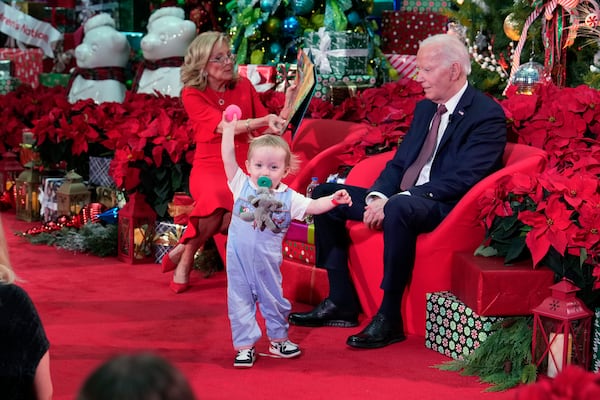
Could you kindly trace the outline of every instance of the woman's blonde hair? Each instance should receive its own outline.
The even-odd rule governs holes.
[[[191,42],[184,57],[183,63],[180,69],[180,76],[183,86],[193,87],[203,91],[207,85],[207,73],[205,69],[209,59],[210,55],[215,44],[220,44],[224,43],[231,47],[230,37],[223,32],[208,31],[200,34]],[[237,75],[234,74],[233,84],[237,79]]]
[[[293,174],[298,171],[300,164],[298,156],[292,153],[288,143],[281,136],[270,134],[265,134],[251,139],[248,151],[248,155],[247,158],[250,159],[254,150],[261,147],[267,147],[280,148],[284,150],[286,154],[285,166],[289,168],[289,172]]]
[[[4,232],[1,217],[0,219],[0,284],[9,284],[14,282],[16,277],[14,271],[12,270],[9,258],[8,251],[7,243]]]

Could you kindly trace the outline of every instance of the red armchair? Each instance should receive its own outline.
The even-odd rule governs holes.
[[[470,190],[435,230],[419,236],[417,242],[416,259],[411,281],[405,291],[402,306],[402,313],[406,332],[423,336],[425,332],[426,293],[449,290],[451,281],[451,260],[454,253],[464,251],[474,251],[484,238],[484,229],[479,220],[478,199],[485,190],[491,187],[502,177],[516,172],[533,173],[540,171],[546,164],[546,153],[542,150],[525,145],[508,143],[503,157],[504,167],[481,181]],[[351,242],[349,257],[350,270],[363,311],[367,317],[372,317],[377,311],[383,295],[380,285],[383,272],[382,258],[383,250],[383,234],[367,229],[362,222],[349,221],[348,225]],[[392,156],[393,151],[368,158],[360,162],[350,171],[346,184],[369,187]]]
[[[288,176],[285,181],[289,186],[300,193],[304,193],[312,177],[316,175],[321,183],[343,163],[341,155],[349,149],[349,144],[343,143],[345,139],[365,134],[365,132],[380,129],[369,125],[338,120],[318,119],[304,119],[291,143],[291,149],[300,160],[300,170],[294,175]]]

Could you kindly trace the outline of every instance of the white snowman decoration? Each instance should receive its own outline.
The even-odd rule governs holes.
[[[141,40],[141,45],[144,61],[138,70],[132,86],[132,92],[154,94],[158,93],[169,96],[179,97],[182,87],[180,76],[180,69],[185,54],[189,45],[196,36],[196,25],[191,21],[185,19],[184,9],[177,7],[165,7],[157,9],[150,17],[147,26],[148,32]]]
[[[128,62],[130,54],[130,46],[125,35],[115,29],[115,21],[109,14],[101,13],[87,20],[84,25],[84,37],[82,43],[75,48],[75,55],[77,67],[73,72],[68,94],[68,99],[70,103],[85,99],[93,99],[96,103],[111,102],[123,102],[126,93],[125,78],[125,68]]]

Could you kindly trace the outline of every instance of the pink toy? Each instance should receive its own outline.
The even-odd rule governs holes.
[[[225,117],[228,122],[233,120],[234,116],[238,119],[242,118],[241,117],[241,110],[239,106],[232,104],[225,109]]]

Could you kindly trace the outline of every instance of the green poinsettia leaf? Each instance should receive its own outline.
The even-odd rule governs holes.
[[[528,249],[526,245],[525,238],[524,236],[520,236],[513,239],[508,247],[505,257],[505,264],[508,264],[520,261],[528,257],[529,253]]]
[[[498,250],[495,248],[491,246],[480,245],[475,251],[473,255],[478,256],[489,257],[498,256]]]

